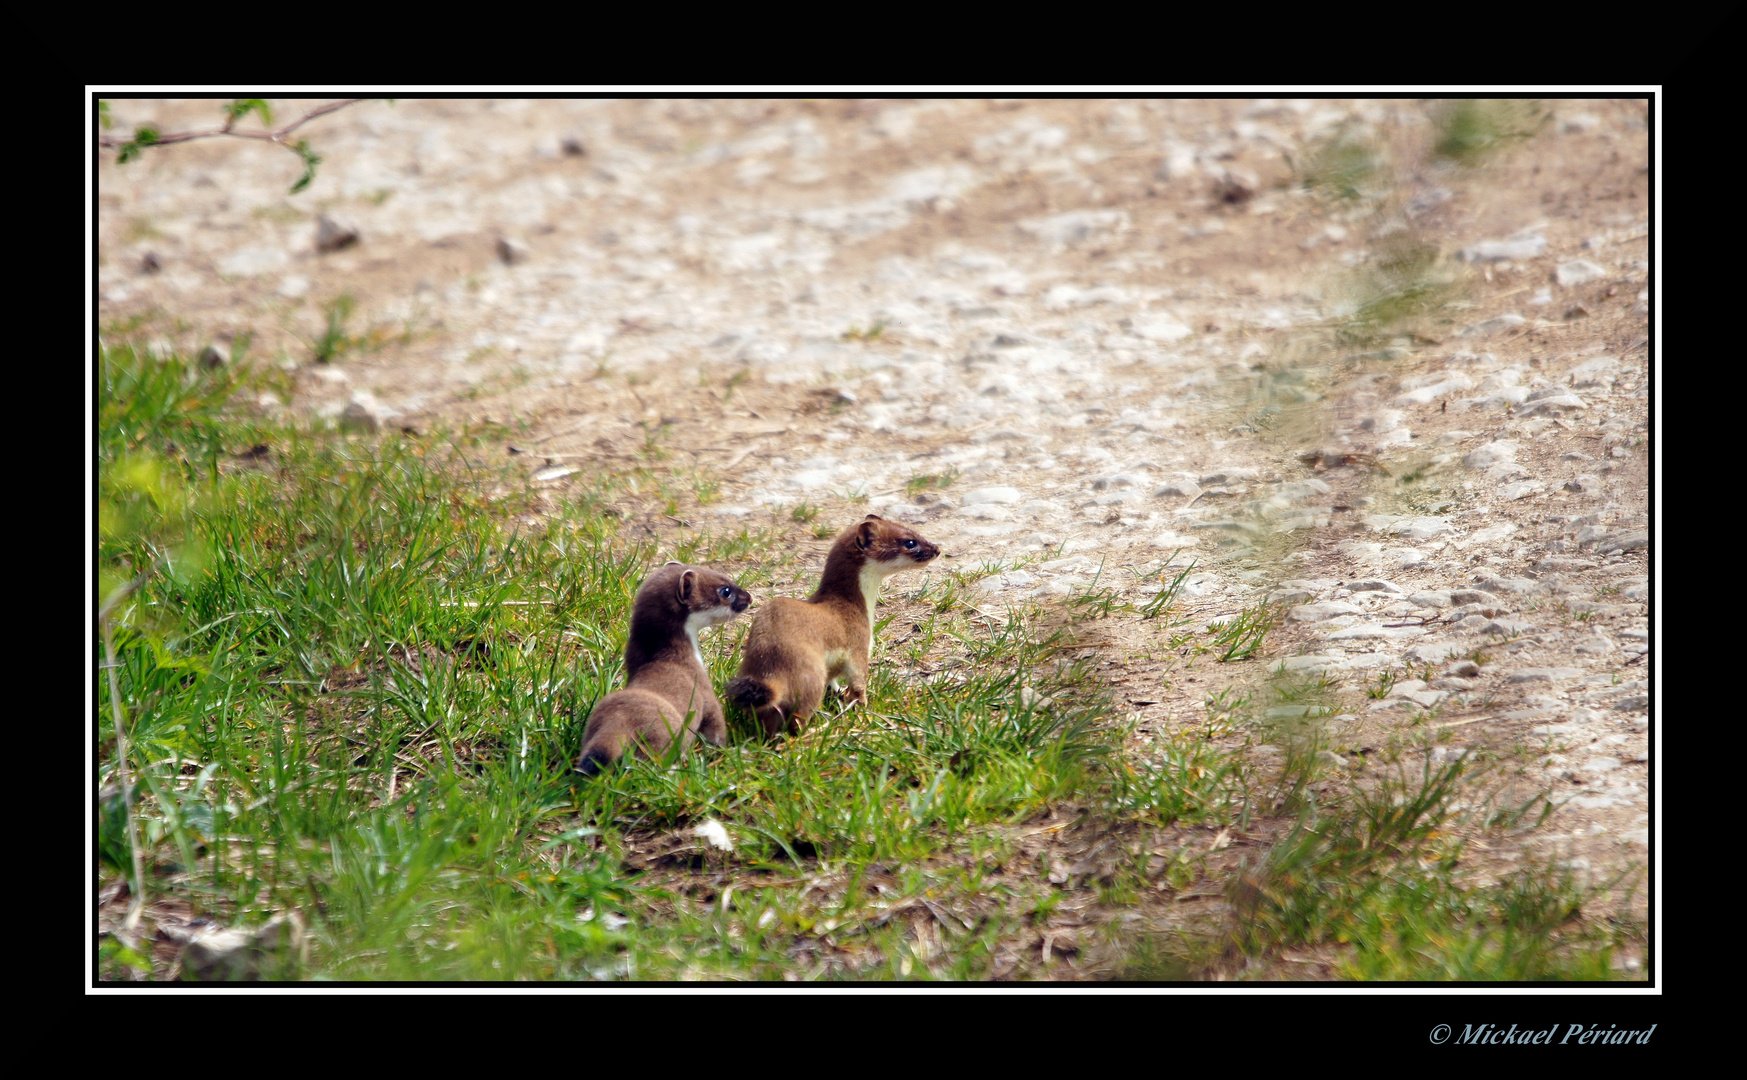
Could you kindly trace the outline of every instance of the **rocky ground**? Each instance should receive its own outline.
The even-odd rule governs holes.
[[[1649,862],[1649,117],[1642,101],[1551,102],[1523,136],[1458,164],[1434,153],[1449,118],[1425,103],[1382,101],[434,101],[362,102],[300,130],[324,159],[314,185],[291,197],[298,159],[268,144],[215,139],[156,149],[123,167],[106,154],[98,169],[98,307],[106,325],[136,318],[167,347],[247,346],[290,371],[296,392],[260,405],[363,426],[496,423],[502,453],[527,460],[554,502],[591,467],[660,440],[686,492],[656,532],[763,525],[815,509],[831,527],[868,510],[913,523],[965,567],[999,561],[967,601],[997,621],[1012,601],[1145,603],[1192,561],[1178,608],[1194,630],[1270,603],[1287,613],[1254,662],[1186,668],[1155,623],[1117,609],[1097,630],[1111,678],[1148,730],[1201,721],[1209,693],[1277,668],[1376,691],[1328,724],[1336,774],[1397,733],[1435,724],[1438,758],[1479,750],[1516,756],[1528,780],[1553,786],[1557,812],[1486,855],[1497,868],[1546,856],[1598,877]],[[210,127],[212,101],[114,101],[118,126]],[[311,343],[343,326],[344,355],[314,363]],[[280,123],[318,103],[274,102]]]

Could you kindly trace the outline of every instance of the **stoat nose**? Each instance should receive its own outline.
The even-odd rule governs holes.
[[[742,591],[736,596],[731,605],[732,608],[736,613],[745,611],[749,606],[752,599],[749,593]]]

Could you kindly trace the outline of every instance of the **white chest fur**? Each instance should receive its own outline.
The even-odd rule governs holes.
[[[692,612],[686,616],[684,631],[693,648],[694,656],[701,667],[707,667],[702,658],[698,635],[702,629],[727,621],[735,615],[730,607],[722,606]]]
[[[859,585],[867,608],[870,630],[874,621],[874,610],[881,585],[886,577],[915,565],[911,559],[901,556],[892,560],[881,562],[869,562],[864,564],[859,575]]]

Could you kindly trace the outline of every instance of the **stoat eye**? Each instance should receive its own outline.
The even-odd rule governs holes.
[[[724,599],[730,598],[732,594],[732,589],[727,586],[723,586],[718,589],[718,595]]]
[[[916,547],[916,541],[913,539],[906,539],[903,543],[905,548],[912,549]]]

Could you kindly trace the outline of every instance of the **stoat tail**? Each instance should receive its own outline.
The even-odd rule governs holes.
[[[746,676],[739,676],[729,681],[726,687],[726,692],[729,699],[746,708],[753,709],[769,704],[773,696],[772,689],[763,681]]]
[[[598,774],[615,759],[605,747],[595,746],[584,752],[576,767],[575,771],[585,777],[592,777]]]

